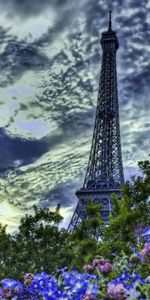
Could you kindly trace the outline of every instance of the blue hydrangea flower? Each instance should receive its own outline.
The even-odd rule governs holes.
[[[150,227],[149,227],[145,229],[143,233],[143,235],[147,241],[148,242],[150,242]]]

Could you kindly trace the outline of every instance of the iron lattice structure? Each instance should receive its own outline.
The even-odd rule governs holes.
[[[120,199],[121,197],[120,190],[124,184],[124,180],[122,158],[120,136],[119,116],[118,99],[117,79],[116,60],[116,53],[119,47],[118,38],[117,40],[116,32],[112,30],[111,23],[111,11],[110,13],[109,26],[106,32],[102,33],[101,44],[103,52],[102,61],[101,72],[99,86],[96,114],[94,130],[92,143],[88,165],[83,186],[76,194],[79,200],[67,231],[71,232],[82,220],[86,218],[86,208],[89,199],[92,199],[95,203],[104,205],[100,212],[105,223],[108,224],[108,216],[111,211],[112,205],[111,196],[114,192]]]

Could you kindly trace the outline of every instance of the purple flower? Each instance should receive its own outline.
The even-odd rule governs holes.
[[[150,256],[150,243],[146,243],[144,246],[144,247],[140,253],[141,255],[145,257],[146,256]]]
[[[98,293],[97,285],[93,285],[89,287],[87,288],[89,289],[87,289],[84,297],[83,300],[94,300],[96,297]]]
[[[93,270],[93,266],[89,264],[85,265],[84,264],[83,269],[84,271],[88,271]]]
[[[31,284],[31,283],[34,279],[34,274],[32,273],[27,273],[23,276],[24,284],[26,285]]]
[[[107,293],[109,297],[114,299],[117,300],[123,300],[127,299],[127,291],[122,283],[119,283],[115,285],[116,284],[110,283],[109,283],[107,287]]]
[[[107,262],[103,265],[101,265],[98,267],[100,271],[104,274],[106,274],[110,272],[111,270],[112,272],[113,265],[108,262]]]
[[[146,225],[142,224],[137,224],[134,230],[135,237],[137,238],[141,236],[143,232],[143,230],[144,230]]]
[[[94,259],[93,262],[93,267],[94,267],[98,270],[104,274],[107,274],[108,273],[112,270],[113,266],[111,263],[108,263],[110,262],[104,259]]]
[[[93,266],[95,267],[101,265],[103,265],[108,261],[106,260],[102,258],[103,259],[97,259],[97,258],[93,260]]]

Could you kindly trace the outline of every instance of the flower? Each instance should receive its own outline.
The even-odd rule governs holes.
[[[23,281],[25,285],[30,284],[31,284],[31,283],[34,279],[34,274],[32,273],[26,273],[23,277]]]
[[[143,230],[144,230],[146,225],[144,224],[136,224],[135,228],[134,229],[134,234],[136,238],[141,237],[141,236],[143,232]]]
[[[119,283],[115,285],[116,284],[110,283],[109,283],[107,287],[107,293],[109,297],[114,299],[117,300],[123,300],[127,299],[127,291],[122,283]]]
[[[135,263],[139,263],[141,260],[137,254],[135,253],[133,253],[130,257],[131,262]]]
[[[148,242],[150,242],[150,227],[149,227],[145,229],[143,233],[143,235],[147,241]]]
[[[107,262],[103,265],[101,265],[98,267],[101,272],[105,274],[109,273],[112,269],[113,267],[113,265],[108,262]]]
[[[89,264],[85,265],[84,264],[83,269],[84,271],[88,271],[93,270],[93,266]]]
[[[99,265],[103,265],[108,261],[106,260],[102,258],[103,259],[97,259],[97,258],[93,260],[93,266],[95,267]]]
[[[94,259],[93,262],[93,267],[94,267],[98,270],[105,274],[109,273],[112,269],[113,267],[113,265],[106,260],[102,258],[103,259]]]
[[[1,294],[2,296],[7,297],[11,297],[19,294],[21,295],[23,291],[23,286],[19,281],[8,278],[1,280],[2,287]]]
[[[85,295],[83,299],[84,300],[94,300],[96,297],[98,293],[97,285],[95,283],[92,287],[92,285],[89,287],[88,288],[86,291]]]
[[[28,291],[35,297],[37,296],[36,300],[38,299],[53,300],[75,300],[79,299],[90,300],[94,300],[95,296],[98,292],[98,287],[96,281],[96,275],[91,275],[88,273],[79,273],[78,271],[74,270],[70,271],[66,271],[66,267],[58,270],[56,276],[50,275],[46,273],[42,272],[41,274],[36,274],[34,275],[34,279],[31,284],[29,288],[28,286]],[[84,298],[87,297],[89,298]]]
[[[142,263],[143,261],[144,263],[144,259],[143,256],[136,251],[134,247],[130,246],[130,248],[133,252],[135,256],[136,255]]]
[[[0,299],[3,300],[9,299],[16,300],[43,300],[90,300],[103,299],[107,296],[111,299],[119,300],[134,299],[140,299],[142,300],[147,299],[147,288],[150,282],[150,276],[148,276],[147,260],[149,263],[150,247],[150,242],[148,240],[139,254],[135,248],[131,247],[133,253],[129,259],[125,254],[119,257],[115,257],[114,264],[112,264],[107,260],[103,258],[94,258],[92,264],[87,264],[82,269],[87,272],[80,273],[76,270],[69,271],[68,266],[57,270],[53,276],[44,272],[37,274],[27,273],[23,276],[24,284],[22,284],[18,281],[9,278],[3,279],[0,283]],[[138,262],[142,261],[142,263],[134,264],[131,262]],[[150,232],[145,232],[146,236],[148,236]],[[90,274],[89,270],[93,270],[92,274]],[[114,272],[108,273],[113,270]]]
[[[141,255],[145,257],[146,256],[150,256],[150,243],[145,243],[144,247],[140,253]]]

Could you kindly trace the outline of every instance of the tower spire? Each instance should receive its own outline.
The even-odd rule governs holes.
[[[109,26],[108,31],[112,31],[112,22],[111,17],[112,11],[110,9],[109,14]]]

